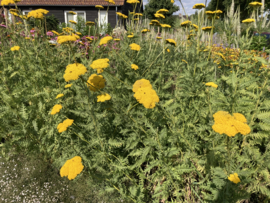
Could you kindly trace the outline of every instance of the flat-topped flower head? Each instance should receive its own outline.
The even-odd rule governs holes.
[[[69,20],[69,22],[73,24],[77,24],[78,23],[72,20]]]
[[[249,3],[249,6],[253,8],[257,8],[262,6],[262,3],[258,2],[253,2]]]
[[[57,127],[59,133],[61,133],[67,130],[67,128],[73,124],[74,120],[70,119],[65,119],[63,123],[59,123]]]
[[[51,115],[55,115],[56,113],[60,112],[61,108],[62,110],[62,105],[60,104],[56,104],[53,108],[51,112]]]
[[[87,71],[86,67],[82,64],[76,63],[72,64],[69,64],[66,68],[64,76],[63,76],[66,82],[73,80],[77,80],[78,79],[80,75],[84,75]]]
[[[141,2],[137,0],[127,0],[127,3],[132,4],[139,4]]]
[[[159,13],[163,14],[169,12],[167,9],[161,9],[159,10],[155,13]]]
[[[175,3],[175,1],[173,0],[171,0],[171,3]]]
[[[139,67],[137,65],[133,64],[131,66],[132,69],[137,70]]]
[[[151,85],[149,80],[143,79],[139,80],[138,80],[134,83],[132,91],[134,92],[139,91],[137,90],[144,87],[148,87],[152,88],[152,85]]]
[[[103,102],[107,101],[111,99],[111,96],[109,94],[105,93],[105,94],[98,95],[97,98],[97,102]]]
[[[165,18],[165,16],[164,15],[160,13],[157,13],[153,15],[157,18]]]
[[[159,102],[159,98],[157,94],[156,95],[156,91],[151,88],[153,87],[147,86],[149,87],[144,87],[140,88],[135,92],[134,96],[139,103],[143,104],[144,107],[150,109],[154,108],[156,104],[157,103]]]
[[[1,6],[6,6],[10,4],[15,4],[15,1],[13,0],[2,0],[1,2]]]
[[[134,16],[143,16],[143,14],[141,13],[135,13]]]
[[[230,174],[230,176],[228,178],[230,181],[236,184],[240,182],[240,180],[237,173],[233,173],[235,174]]]
[[[105,8],[101,5],[96,5],[95,8],[99,9],[103,9]]]
[[[166,28],[171,28],[171,26],[167,24],[161,24],[160,23],[161,27]]]
[[[64,94],[60,93],[62,94],[58,94],[56,97],[56,99],[60,98],[64,96]]]
[[[67,13],[74,15],[76,15],[76,13],[72,11],[70,11]]]
[[[129,45],[131,50],[140,51],[141,48],[140,45],[136,44],[137,43],[133,43]]]
[[[143,33],[150,32],[150,30],[148,29],[143,29],[141,32]]]
[[[57,43],[62,44],[68,42],[74,42],[79,39],[81,38],[77,35],[71,34],[73,35],[67,35],[59,36],[57,39]]]
[[[201,3],[197,3],[199,4],[195,4],[193,7],[193,9],[199,9],[199,10],[203,8],[205,8],[205,4]]]
[[[255,19],[246,19],[241,22],[243,23],[250,23],[255,22]]]
[[[88,78],[87,82],[87,86],[88,86],[90,90],[95,92],[99,90],[104,88],[105,87],[105,83],[106,81],[103,77],[102,75],[93,74]]]
[[[191,23],[191,21],[185,21],[180,24],[182,27],[186,27],[190,25]]]
[[[9,50],[14,51],[19,51],[20,47],[21,46],[14,46]]]
[[[67,160],[65,164],[64,164],[60,170],[60,173],[61,177],[67,176],[69,180],[71,180],[75,179],[77,175],[79,175],[82,171],[84,167],[81,162],[82,160],[80,156],[76,156],[71,159]]]
[[[89,21],[88,20],[85,24],[89,26],[95,25],[95,22]]]
[[[91,68],[96,69],[98,73],[100,73],[104,71],[102,70],[108,67],[109,67],[109,60],[108,58],[104,58],[102,59],[98,59],[92,62],[92,64],[90,66]]]
[[[208,26],[206,27],[202,27],[202,30],[205,31],[211,31],[212,27],[213,26]]]
[[[72,84],[69,84],[65,85],[65,88],[68,88],[72,86]]]
[[[209,86],[216,88],[218,87],[218,85],[212,82],[209,82],[204,85]]]
[[[176,42],[172,39],[166,39],[166,42],[172,45],[176,46]]]
[[[115,6],[115,1],[113,0],[104,0],[107,2],[111,4],[114,4]]]
[[[103,37],[100,41],[99,45],[103,45],[108,43],[110,41],[114,39],[110,36],[105,36],[107,37]]]
[[[29,12],[27,16],[28,18],[32,17],[38,19],[43,19],[44,16],[42,12],[38,12],[35,10],[33,10]]]

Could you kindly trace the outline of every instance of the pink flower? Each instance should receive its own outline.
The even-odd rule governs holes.
[[[49,30],[46,34],[48,35],[46,36],[53,36],[53,33],[50,31]]]

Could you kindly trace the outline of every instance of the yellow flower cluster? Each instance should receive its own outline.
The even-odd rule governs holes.
[[[97,73],[102,73],[105,68],[109,67],[109,60],[108,58],[104,58],[102,59],[98,59],[92,62],[93,63],[89,66],[92,67],[90,68],[97,69]]]
[[[174,0],[171,0],[171,3],[174,3]]]
[[[89,21],[88,20],[85,24],[90,26],[95,25],[95,22]]]
[[[262,3],[258,2],[253,2],[249,3],[249,6],[252,7],[256,8],[262,6]]]
[[[98,95],[97,98],[97,102],[104,102],[111,99],[111,96],[109,94],[105,93],[105,94]]]
[[[109,3],[116,5],[115,4],[114,0],[104,0],[107,1]]]
[[[60,98],[64,96],[64,94],[58,94],[56,97],[56,99]]]
[[[242,135],[246,135],[250,133],[250,127],[246,124],[247,120],[246,120],[245,116],[239,113],[234,113],[232,117],[228,112],[224,111],[219,111],[213,115],[215,123],[214,124],[212,127],[212,129],[216,132],[220,134],[224,134],[223,133],[230,137],[234,136],[238,133],[241,133]]]
[[[61,108],[62,110],[62,105],[60,104],[56,104],[53,108],[51,112],[51,115],[55,115],[56,113],[60,112]]]
[[[50,11],[43,9],[35,9],[37,10],[30,11],[27,16],[28,18],[32,17],[38,19],[43,19],[45,13],[46,14]]]
[[[160,13],[156,13],[153,15],[157,18],[164,18],[166,17],[162,14]]]
[[[102,75],[93,74],[88,78],[87,82],[87,86],[88,86],[90,90],[95,92],[105,87],[105,83],[106,81],[103,77]]]
[[[180,24],[182,27],[186,27],[190,25],[191,23],[191,21],[185,21]]]
[[[167,9],[161,9],[156,12],[157,13],[161,13],[161,14],[169,12]]]
[[[213,26],[208,26],[206,27],[202,27],[202,30],[205,31],[211,31],[212,27]]]
[[[73,24],[77,24],[78,23],[72,20],[69,20],[69,22]]]
[[[66,68],[64,76],[63,76],[66,82],[73,80],[77,80],[81,74],[82,75],[85,74],[87,71],[86,67],[82,64],[76,63],[72,64],[69,64]]]
[[[255,22],[255,19],[246,19],[241,22],[243,23],[250,23]]]
[[[143,33],[150,32],[150,30],[148,29],[143,29],[141,32]]]
[[[65,85],[65,88],[68,88],[72,86],[72,84],[69,84]]]
[[[57,36],[61,35],[59,33],[53,30],[52,29],[52,33],[56,34]]]
[[[99,46],[100,45],[107,44],[109,41],[113,39],[111,36],[107,36],[103,38],[100,40]]]
[[[240,182],[240,180],[237,173],[233,173],[235,174],[230,174],[230,176],[228,178],[230,181],[236,184]]]
[[[70,119],[67,119],[62,122],[64,123],[59,123],[57,127],[59,133],[61,133],[67,130],[67,128],[73,124],[74,120]]]
[[[154,108],[157,102],[159,102],[159,98],[155,91],[156,90],[153,90],[149,80],[143,79],[136,81],[133,86],[133,92],[135,93],[134,96],[139,103],[144,104],[142,105],[146,108]]]
[[[167,28],[171,28],[171,26],[167,24],[161,24],[160,23],[161,27]]]
[[[124,18],[125,19],[129,17],[119,12],[116,12],[116,14],[120,17]]]
[[[201,3],[197,4],[196,3],[193,7],[193,9],[200,9],[205,8],[205,4]]]
[[[136,44],[137,43],[133,43],[129,45],[131,50],[140,51],[141,48],[140,45]]]
[[[19,51],[20,47],[21,46],[15,46],[11,48],[11,51]]]
[[[2,0],[1,2],[1,6],[3,6],[11,4],[15,4],[14,0]]]
[[[76,13],[72,11],[70,11],[67,13],[74,15],[76,15]]]
[[[100,5],[96,5],[95,8],[100,9],[104,9],[104,7]]]
[[[59,36],[57,39],[57,43],[62,44],[66,42],[76,41],[77,40],[81,38],[77,35],[71,34],[73,35],[67,35]]]
[[[133,64],[131,66],[132,69],[137,70],[139,67],[137,65]]]
[[[77,156],[76,156],[71,159],[67,160],[65,164],[64,164],[60,170],[60,173],[61,177],[67,176],[69,180],[76,178],[76,176],[80,174],[82,171],[84,167],[81,162],[82,161],[81,157]]]
[[[172,39],[166,39],[166,42],[172,45],[176,46],[176,42]]]
[[[69,33],[73,31],[74,31],[74,29],[69,27],[65,27],[67,28],[62,28],[63,31],[67,33]]]
[[[143,14],[141,13],[135,13],[134,16],[143,16]]]
[[[209,86],[216,88],[218,87],[218,85],[212,82],[209,82],[204,85]]]
[[[132,4],[140,3],[140,1],[136,0],[127,0],[127,3]]]

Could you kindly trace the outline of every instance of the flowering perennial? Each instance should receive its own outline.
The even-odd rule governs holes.
[[[240,180],[237,173],[233,173],[235,174],[230,174],[230,176],[228,178],[230,181],[236,184],[240,182]]]
[[[20,46],[15,46],[11,48],[11,51],[18,51],[20,48]]]
[[[91,91],[95,91],[94,92],[99,90],[105,87],[105,83],[106,81],[103,77],[102,75],[92,74],[87,81],[87,85]]]
[[[250,23],[255,22],[255,19],[246,19],[241,22],[243,23]]]
[[[141,48],[140,45],[136,44],[137,43],[133,43],[129,45],[131,50],[140,51]]]
[[[56,97],[56,99],[60,98],[64,96],[64,94],[60,93],[62,94],[58,94]]]
[[[262,6],[262,3],[258,2],[253,2],[249,3],[249,6],[252,7],[256,8]]]
[[[103,38],[100,40],[99,46],[100,45],[107,44],[109,41],[113,39],[111,36],[107,36]]]
[[[139,67],[137,65],[133,64],[131,66],[132,69],[137,70]]]
[[[176,42],[172,39],[166,39],[166,42],[172,45],[176,46]]]
[[[140,1],[136,0],[127,0],[127,3],[132,4],[140,3]]]
[[[57,38],[57,42],[60,44],[64,44],[62,43],[73,41],[73,42],[81,38],[77,35],[71,34],[73,35],[68,35],[60,36]]]
[[[105,94],[98,95],[97,98],[97,102],[104,102],[111,99],[111,96],[109,94],[105,93]]]
[[[69,84],[65,85],[65,88],[68,88],[72,86],[72,84]]]
[[[91,68],[96,69],[97,69],[98,74],[99,73],[102,73],[105,68],[109,67],[109,59],[107,58],[102,58],[104,59],[100,59],[93,61],[91,65],[90,66]]]
[[[209,82],[204,85],[209,86],[216,88],[218,87],[218,85],[212,82]]]
[[[61,108],[62,110],[62,105],[60,104],[56,104],[53,108],[51,112],[51,115],[55,115],[56,113],[60,112]]]
[[[66,82],[73,80],[77,80],[81,74],[82,75],[85,74],[87,71],[86,67],[82,64],[76,63],[72,64],[69,64],[66,68],[64,76],[63,76]]]
[[[132,91],[135,92],[139,91],[138,90],[138,89],[146,87],[148,87],[152,88],[152,85],[151,85],[149,80],[143,79],[139,80],[138,80],[134,83]]]
[[[135,92],[134,96],[139,103],[144,104],[142,105],[146,108],[150,108],[150,109],[154,108],[157,102],[159,102],[159,98],[157,94],[156,95],[156,91],[152,89],[153,88],[149,86],[147,87],[140,88]]]
[[[193,7],[193,9],[200,9],[205,8],[205,4],[201,3],[197,4],[196,3]]]
[[[65,119],[63,123],[59,123],[57,127],[59,133],[61,133],[67,130],[67,128],[73,124],[74,120],[70,119]]]
[[[2,0],[1,2],[1,6],[3,6],[11,4],[15,4],[14,0]]]
[[[77,175],[81,173],[84,167],[81,162],[82,160],[80,156],[76,156],[71,159],[67,160],[65,164],[64,164],[60,170],[60,173],[61,177],[67,176],[69,180],[75,179]]]
[[[250,133],[250,127],[246,124],[247,120],[246,120],[245,116],[239,113],[234,113],[232,117],[228,112],[224,111],[219,111],[213,115],[215,123],[214,124],[212,127],[212,129],[216,132],[220,134],[224,134],[223,133],[230,137],[234,136],[238,133],[241,133],[242,135],[246,135]]]
[[[100,5],[96,5],[95,8],[100,9],[104,9],[104,7]]]

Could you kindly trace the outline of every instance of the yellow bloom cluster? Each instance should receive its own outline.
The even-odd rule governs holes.
[[[62,105],[60,104],[56,104],[53,108],[51,112],[51,115],[55,115],[56,113],[60,112],[61,108],[62,110]]]
[[[109,41],[113,39],[111,36],[107,36],[103,38],[100,40],[99,46],[100,45],[107,44]]]
[[[127,0],[127,3],[132,4],[140,3],[140,1],[136,0]]]
[[[52,29],[52,33],[56,34],[57,36],[61,35],[59,33],[53,30]]]
[[[96,5],[95,8],[100,9],[104,9],[104,7],[100,5]]]
[[[116,12],[116,14],[120,17],[124,18],[125,19],[129,17],[119,12]]]
[[[2,0],[1,2],[1,6],[3,6],[11,4],[15,4],[14,0]]]
[[[131,66],[132,69],[137,70],[139,67],[137,65],[133,64]]]
[[[208,26],[206,27],[202,27],[202,30],[205,31],[211,31],[212,27],[213,26]]]
[[[109,3],[116,5],[115,4],[114,0],[104,0],[107,1]]]
[[[65,85],[65,88],[68,88],[72,86],[72,84],[69,84]]]
[[[93,74],[88,78],[87,82],[87,86],[88,86],[90,90],[95,92],[105,87],[105,83],[106,81],[103,77],[102,75]]]
[[[65,164],[64,164],[60,170],[60,173],[61,177],[67,176],[69,180],[76,178],[76,176],[80,174],[82,171],[84,167],[81,162],[82,161],[81,157],[77,156],[76,156],[71,159],[67,160]]]
[[[143,29],[141,32],[143,33],[150,32],[150,30],[148,29]]]
[[[174,3],[174,0],[171,0],[171,3]]]
[[[72,11],[70,11],[67,13],[74,15],[76,15],[76,13]]]
[[[56,99],[60,98],[64,96],[64,94],[58,94],[56,97]]]
[[[152,85],[151,85],[149,80],[143,79],[136,81],[133,86],[133,92],[135,92],[134,96],[139,103],[144,104],[142,105],[146,108],[154,108],[157,102],[159,102],[159,98],[154,89],[152,89]]]
[[[240,182],[240,180],[237,173],[233,173],[235,174],[230,174],[230,176],[228,178],[230,181],[236,184]]]
[[[185,21],[180,24],[183,28],[184,27],[189,26],[191,23],[191,21]]]
[[[20,48],[20,46],[15,46],[11,48],[11,51],[18,51]]]
[[[167,28],[171,28],[171,26],[167,24],[161,24],[161,27]]]
[[[77,24],[78,23],[72,20],[69,20],[69,22],[73,24]]]
[[[129,35],[126,37],[131,38],[135,37],[133,36],[135,35]]]
[[[218,87],[218,85],[212,82],[209,82],[204,85],[209,86],[216,88]]]
[[[234,136],[238,133],[241,133],[242,135],[246,135],[250,133],[250,127],[246,124],[247,120],[246,120],[245,116],[239,113],[234,113],[232,117],[228,112],[224,111],[219,111],[213,115],[215,123],[214,124],[212,127],[212,129],[216,132],[220,134],[224,134],[223,133],[230,137]]]
[[[85,74],[87,71],[86,67],[82,64],[76,63],[72,64],[69,64],[66,68],[64,76],[63,76],[66,82],[73,80],[77,80],[81,74],[82,75]]]
[[[71,34],[73,35],[67,35],[59,36],[57,39],[57,43],[62,44],[66,42],[76,41],[77,40],[81,38],[77,35]]]
[[[160,13],[156,13],[153,15],[157,18],[164,18],[166,17],[162,14]]]
[[[37,9],[34,11],[44,14],[48,14],[50,12],[48,10],[44,9]]]
[[[70,119],[67,119],[62,122],[64,123],[59,123],[57,127],[59,133],[61,133],[67,130],[67,128],[73,124],[74,120]]]
[[[166,39],[166,42],[172,45],[176,46],[176,42],[172,39]]]
[[[63,31],[67,33],[69,33],[73,31],[74,31],[74,29],[69,27],[65,27],[67,28],[62,28]]]
[[[88,20],[85,24],[90,26],[91,24],[91,26],[96,24],[94,23],[96,22],[89,21]]]
[[[162,37],[157,36],[156,39],[162,39]]]
[[[246,19],[241,22],[243,23],[250,23],[255,22],[255,19]]]
[[[161,14],[165,13],[170,12],[166,9],[161,9],[156,12],[157,13],[163,13]]]
[[[143,14],[141,13],[135,13],[134,16],[143,16]]]
[[[131,50],[140,51],[141,48],[140,45],[136,44],[137,43],[133,43],[129,45]]]
[[[196,3],[193,7],[193,9],[200,9],[205,8],[205,4],[201,3],[197,4]]]
[[[97,69],[98,74],[99,73],[102,73],[105,68],[109,67],[109,60],[108,58],[104,58],[102,59],[98,59],[92,62],[93,63],[89,66],[92,67],[90,68]]]
[[[256,8],[262,6],[262,3],[258,2],[253,2],[249,3],[249,6],[252,7]]]
[[[109,94],[105,93],[105,94],[98,95],[97,98],[98,99],[97,102],[104,102],[111,99],[111,96]]]

